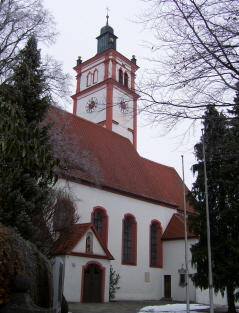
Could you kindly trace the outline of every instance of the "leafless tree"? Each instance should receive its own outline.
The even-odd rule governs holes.
[[[38,42],[43,42],[47,45],[51,45],[56,41],[57,33],[55,26],[54,18],[50,12],[43,7],[43,0],[1,0],[0,3],[0,82],[2,83],[7,81],[9,84],[12,71],[12,69],[17,61],[17,57],[19,50],[23,48],[27,40],[31,36],[34,34]],[[47,92],[52,95],[53,102],[62,105],[62,100],[70,99],[69,96],[69,92],[71,85],[71,79],[68,74],[63,73],[62,67],[62,63],[47,55],[48,56],[42,57],[42,66],[46,75],[48,88]]]
[[[48,10],[44,9],[42,0],[1,0],[0,3],[0,68],[1,80],[6,76],[9,69],[14,61],[19,49],[22,48],[24,43],[30,36],[34,34],[38,41],[43,41],[47,44],[52,44],[55,40],[57,33],[55,29],[55,25],[54,18]]]
[[[146,59],[152,62],[152,69],[147,71],[147,75],[143,75],[138,87],[141,94],[142,105],[141,110],[147,112],[151,121],[163,123],[169,129],[179,122],[186,118],[197,119],[201,117],[207,105],[214,104],[222,109],[231,106],[236,89],[235,85],[239,78],[239,0],[144,0],[149,3],[149,9],[139,16],[139,22],[143,23],[144,27],[150,29],[154,36],[153,42],[145,42],[145,46],[150,49],[150,55]]]

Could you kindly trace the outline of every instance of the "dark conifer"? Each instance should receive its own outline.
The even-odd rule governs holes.
[[[1,103],[0,140],[2,145],[0,147],[0,221],[5,225],[17,228],[23,237],[29,240],[35,240],[38,234],[38,230],[37,226],[44,215],[48,206],[52,205],[50,200],[51,196],[51,190],[50,186],[56,178],[54,171],[59,162],[54,156],[49,140],[49,126],[41,124],[51,104],[50,98],[47,94],[47,88],[45,82],[44,72],[41,67],[40,52],[37,48],[37,43],[35,38],[31,37],[28,41],[24,49],[20,51],[17,64],[13,70],[13,74],[9,84],[5,84],[1,89]]]
[[[232,200],[234,196],[233,190],[229,188],[225,178],[227,165],[231,163],[231,153],[229,153],[228,144],[233,138],[230,128],[224,115],[220,113],[211,105],[207,110],[204,117],[204,136],[207,170],[207,177],[210,223],[211,241],[212,263],[213,285],[215,291],[224,293],[226,291],[228,303],[228,311],[232,313],[236,313],[235,306],[234,291],[239,285],[239,236],[238,227],[239,223],[238,216],[238,206],[235,206]],[[196,286],[204,289],[208,288],[208,265],[207,242],[206,217],[205,192],[204,171],[202,145],[202,141],[195,146],[195,153],[198,163],[193,166],[193,170],[197,175],[192,191],[188,196],[189,200],[193,205],[198,216],[189,218],[189,222],[190,228],[199,238],[198,242],[192,246],[191,250],[192,254],[192,263],[196,269],[196,273],[191,277]]]

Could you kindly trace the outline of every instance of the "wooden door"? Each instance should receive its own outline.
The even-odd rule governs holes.
[[[171,275],[164,275],[164,297],[167,298],[171,298]]]
[[[84,281],[83,298],[83,302],[101,302],[101,272],[100,268],[96,265],[94,264],[90,264],[84,271]]]

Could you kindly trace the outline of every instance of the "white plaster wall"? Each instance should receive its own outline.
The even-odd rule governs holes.
[[[163,270],[158,268],[149,268],[149,227],[153,219],[159,220],[164,231],[175,210],[163,207],[112,193],[82,185],[71,183],[72,190],[81,201],[78,202],[78,213],[81,217],[79,222],[83,223],[90,222],[91,214],[93,207],[98,206],[105,208],[109,217],[109,229],[108,248],[115,259],[111,263],[115,271],[121,275],[119,283],[120,288],[116,294],[116,299],[120,300],[122,299],[129,300],[160,299],[163,295],[163,288],[162,284],[163,278]],[[137,225],[137,266],[125,265],[121,265],[122,237],[122,221],[126,213],[131,213],[136,217]],[[150,272],[150,282],[145,282],[145,272]]]
[[[122,123],[120,124],[126,128],[130,128],[133,129],[133,100],[132,96],[131,96],[125,92],[125,93],[121,90],[116,87],[114,87],[113,90],[113,119],[116,121]],[[119,103],[119,98],[120,98],[123,97],[128,103],[128,113],[126,114],[124,114],[120,111],[118,103]]]
[[[163,265],[164,269],[163,271],[163,275],[171,275],[171,295],[174,301],[186,301],[186,287],[179,286],[179,274],[178,270],[182,268],[182,263],[185,270],[185,244],[184,240],[171,240],[169,241],[164,241],[163,244],[164,255],[163,260]],[[191,245],[195,243],[197,239],[188,239],[188,268],[189,274],[193,274],[196,270],[191,267],[191,256],[190,249]],[[196,290],[192,282],[189,277],[189,295],[191,301],[196,301]]]
[[[97,60],[96,61],[91,63],[86,66],[83,66],[81,70],[81,75],[80,90],[82,91],[88,88],[94,84],[92,84],[89,86],[86,85],[87,80],[87,76],[90,71],[93,75],[94,70],[97,69],[98,71],[98,82],[99,82],[103,81],[104,77],[104,71],[105,67],[103,62],[104,60],[104,58],[102,58]]]
[[[65,270],[64,291],[64,295],[67,301],[70,302],[80,302],[81,298],[81,290],[82,284],[81,286],[82,276],[82,267],[86,265],[88,261],[92,261],[92,258],[79,257],[75,256],[67,256],[63,258],[65,265]],[[108,302],[109,300],[109,291],[108,293],[109,287],[110,265],[110,264],[109,260],[94,260],[96,261],[106,268],[105,277],[105,283],[104,302]]]
[[[106,85],[102,87],[97,89],[91,92],[80,96],[77,100],[77,108],[76,115],[95,123],[98,123],[106,119],[106,109],[105,111],[106,103]],[[91,113],[86,112],[86,105],[88,100],[93,97],[96,97],[98,101],[98,105],[96,109]]]
[[[209,290],[202,290],[199,288],[197,288],[196,291],[196,300],[198,303],[209,304],[210,304],[209,295]],[[218,293],[216,296],[214,293],[213,297],[213,301],[214,305],[227,305],[227,301],[226,294],[225,292],[224,297],[222,297],[221,293]]]

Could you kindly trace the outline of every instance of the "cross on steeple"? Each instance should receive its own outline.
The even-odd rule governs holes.
[[[106,25],[108,25],[109,13],[108,15],[109,8],[108,7],[106,8],[107,12],[107,17],[106,15],[107,20]]]

